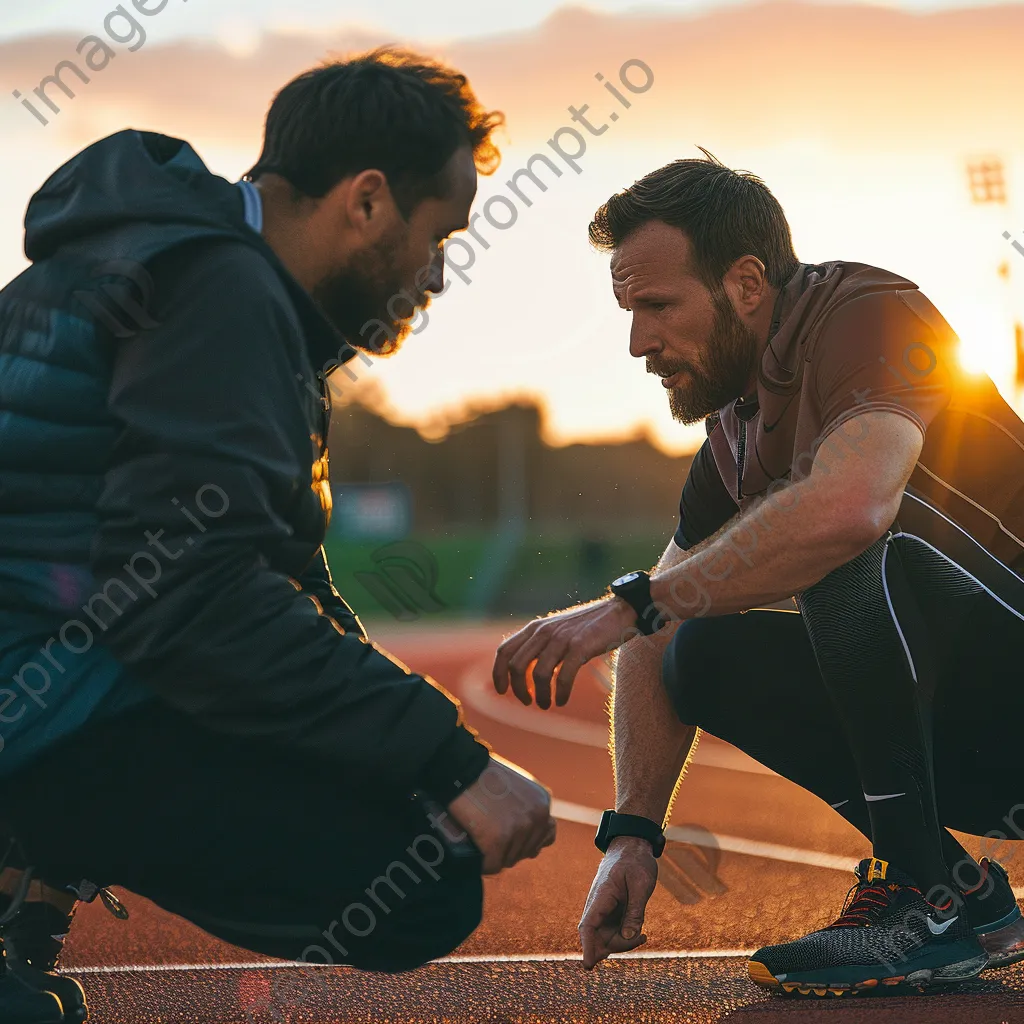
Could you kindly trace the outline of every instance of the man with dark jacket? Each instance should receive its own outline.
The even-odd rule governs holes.
[[[277,96],[268,115],[263,153],[244,181],[233,184],[209,172],[190,145],[161,135],[127,130],[92,145],[55,173],[29,204],[25,251],[34,264],[0,293],[0,926],[8,964],[0,983],[0,1020],[85,1019],[80,989],[51,972],[76,901],[100,896],[117,915],[125,912],[105,886],[124,885],[235,945],[286,958],[398,972],[452,951],[481,920],[482,877],[535,855],[555,837],[548,790],[491,752],[464,723],[458,703],[431,679],[412,673],[374,645],[333,585],[321,545],[330,516],[328,472],[329,374],[396,350],[430,297],[444,291],[443,240],[467,226],[479,172],[490,173],[500,159],[490,135],[502,117],[482,109],[462,75],[412,54],[383,50],[302,74]]]

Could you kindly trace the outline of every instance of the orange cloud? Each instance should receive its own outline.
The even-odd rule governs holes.
[[[772,2],[691,16],[605,16],[577,9],[564,10],[533,31],[449,45],[440,55],[468,73],[484,103],[507,112],[512,141],[545,140],[560,123],[568,123],[567,106],[593,103],[595,120],[615,107],[593,79],[599,71],[613,81],[620,66],[628,58],[640,58],[654,69],[657,85],[617,128],[619,144],[627,137],[678,138],[681,150],[713,138],[759,146],[782,137],[811,136],[831,145],[885,151],[933,146],[985,147],[1020,132],[1024,71],[1018,48],[1024,36],[1024,5],[1009,5],[917,15],[883,8]],[[332,53],[346,53],[390,40],[351,32],[329,38],[271,34],[254,53],[231,55],[217,43],[192,41],[156,46],[134,54],[124,49],[85,86],[68,77],[77,94],[73,101],[55,93],[63,110],[53,120],[82,143],[131,123],[222,145],[255,146],[272,93],[293,76]],[[28,95],[60,60],[74,58],[79,36],[48,35],[0,45],[0,77],[6,86]]]

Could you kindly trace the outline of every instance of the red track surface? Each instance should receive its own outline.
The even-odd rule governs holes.
[[[721,954],[798,936],[836,916],[852,877],[814,863],[815,853],[852,861],[866,853],[864,840],[822,802],[775,775],[750,771],[751,762],[718,741],[705,736],[677,803],[673,825],[700,826],[723,838],[717,863],[677,845],[680,869],[663,860],[662,881],[648,909],[644,958],[616,959],[587,974],[578,963],[577,922],[600,856],[593,846],[593,826],[561,820],[556,844],[540,857],[488,881],[483,926],[448,960],[400,977],[373,976],[343,968],[295,969],[226,945],[130,894],[120,893],[132,912],[128,924],[115,921],[96,903],[80,910],[64,964],[85,983],[98,1024],[180,1024],[403,1022],[695,1021],[865,1021],[903,1024],[930,1021],[1024,1024],[1024,972],[1010,967],[950,993],[809,1003],[769,997],[746,980],[745,959]],[[377,631],[376,637],[406,663],[433,676],[466,702],[468,719],[496,749],[550,785],[562,811],[572,817],[609,806],[613,793],[608,756],[600,747],[532,731],[572,719],[574,736],[600,743],[606,694],[593,672],[581,677],[568,707],[546,712],[492,699],[484,677],[501,628],[477,627],[460,631],[427,629]],[[1010,858],[1011,877],[1020,885],[1024,859]],[[512,722],[493,719],[507,711]]]

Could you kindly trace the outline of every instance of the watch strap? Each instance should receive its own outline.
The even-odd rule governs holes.
[[[654,857],[660,857],[664,849],[666,842],[662,826],[652,819],[643,816],[619,813],[611,809],[604,811],[595,840],[595,845],[602,853],[606,853],[611,841],[615,838],[625,836],[645,839],[650,843]]]
[[[621,579],[630,579],[624,586],[618,580],[610,586],[612,593],[624,600],[632,607],[636,615],[636,625],[642,634],[649,636],[658,631],[662,625],[661,614],[654,603],[651,591],[651,581],[648,573],[644,571],[636,571]]]

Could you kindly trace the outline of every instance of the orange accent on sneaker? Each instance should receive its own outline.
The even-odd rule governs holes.
[[[970,895],[979,891],[985,884],[988,880],[989,871],[991,862],[989,858],[984,857],[977,863],[981,869],[981,877],[978,883],[973,887],[963,890],[963,895]]]
[[[890,862],[876,858],[872,858],[869,864],[868,872],[866,881],[885,880],[887,876],[887,870]]]
[[[748,961],[748,973],[751,980],[755,983],[762,986],[777,989],[781,987],[779,982],[766,966],[757,961]]]

